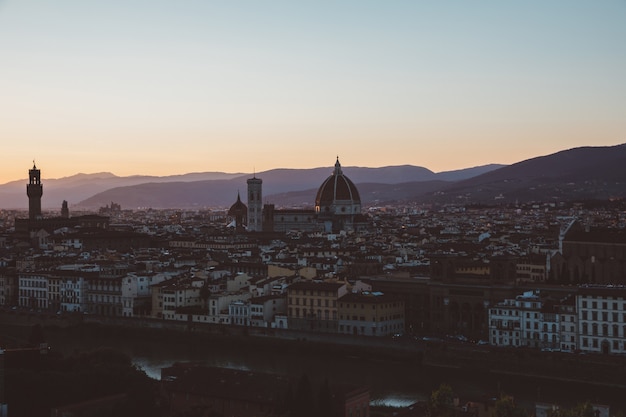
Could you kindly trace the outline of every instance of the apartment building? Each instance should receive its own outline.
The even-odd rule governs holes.
[[[578,316],[576,308],[576,299],[575,295],[571,294],[561,300],[558,306],[558,312],[560,316],[560,339],[561,343],[560,350],[566,352],[572,352],[578,350]]]
[[[122,293],[122,276],[105,276],[100,273],[87,278],[88,282],[88,313],[93,314],[114,317],[122,316],[122,305],[121,301]]]
[[[329,282],[299,281],[292,284],[288,287],[288,323],[290,329],[330,332],[337,332],[338,328],[338,300],[347,293],[347,284],[339,282]]]
[[[85,278],[76,276],[70,277],[59,278],[60,311],[67,312],[83,312],[87,310],[88,290],[88,285]]]
[[[18,294],[18,284],[17,275],[14,269],[0,268],[0,305],[7,306],[13,306],[17,304]]]
[[[164,319],[177,320],[187,320],[187,315],[179,316],[176,311],[182,309],[189,307],[194,307],[201,308],[202,304],[202,300],[200,294],[204,281],[200,279],[194,279],[189,278],[185,279],[176,279],[167,281],[162,283],[163,285],[159,287],[162,298],[162,316]]]
[[[122,279],[122,293],[121,297],[122,307],[122,315],[125,317],[138,317],[151,315],[153,298],[151,287],[152,285],[161,283],[177,274],[167,273],[145,273],[143,274],[129,273]],[[161,295],[161,314],[162,312],[162,293]]]
[[[250,304],[248,301],[236,300],[229,304],[228,309],[228,314],[230,319],[230,323],[234,325],[245,326],[250,326]]]
[[[259,297],[250,298],[250,322],[252,326],[267,327],[273,327],[277,315],[284,315],[286,312],[286,305],[287,297],[283,294],[276,295],[270,295]]]
[[[207,306],[206,311],[202,314],[194,315],[193,321],[213,323],[216,324],[229,324],[231,317],[229,311],[229,307],[231,304],[239,301],[244,302],[253,296],[247,291],[229,292],[224,292],[210,295],[207,300]],[[250,314],[239,311],[235,316],[242,318]]]
[[[608,354],[626,354],[626,287],[602,286],[583,286],[572,289],[572,293],[557,301],[548,297],[542,298],[538,292],[528,292],[515,298],[502,301],[489,310],[489,343],[498,346],[524,346],[549,350],[559,350],[568,352],[577,351]]]
[[[48,307],[49,311],[56,312],[61,310],[61,294],[60,290],[61,286],[61,282],[65,279],[65,276],[60,276],[56,274],[53,274],[48,277]],[[74,275],[72,275],[68,278],[74,278]]]
[[[576,307],[578,311],[578,335],[579,339],[578,348],[582,351],[594,353],[615,354],[626,354],[626,287],[622,286],[618,287],[606,286],[604,287],[584,287],[580,288],[576,298]]]
[[[498,346],[522,346],[536,348],[558,347],[558,339],[553,336],[558,333],[557,317],[552,310],[553,307],[540,298],[539,292],[529,291],[512,299],[508,299],[501,302],[489,309],[489,343]]]
[[[18,279],[18,284],[19,288],[18,295],[18,305],[25,308],[38,309],[44,310],[48,309],[49,300],[48,297],[48,274],[34,273],[20,273]]]
[[[520,258],[516,264],[516,278],[518,282],[524,282],[539,283],[544,282],[547,278],[547,259],[545,255],[533,255]]]
[[[345,334],[369,336],[386,336],[404,332],[405,328],[404,311],[404,303],[397,299],[387,296],[380,292],[360,292],[358,293],[349,293],[340,298],[338,310],[339,317],[338,326],[338,332]]]
[[[522,346],[522,318],[524,315],[524,311],[521,311],[520,301],[516,299],[508,299],[499,303],[489,310],[489,343],[498,346],[513,346],[515,347]]]

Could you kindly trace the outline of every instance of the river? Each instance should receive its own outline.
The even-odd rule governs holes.
[[[618,410],[626,410],[626,401],[622,388],[598,385],[466,370],[454,368],[426,366],[389,359],[366,359],[355,353],[330,354],[327,350],[316,351],[313,345],[289,344],[290,348],[275,349],[249,344],[244,340],[237,342],[222,342],[178,340],[149,337],[114,337],[89,333],[79,334],[60,332],[46,335],[52,347],[64,354],[103,347],[110,347],[124,352],[151,377],[160,380],[160,370],[177,362],[197,362],[212,366],[296,376],[306,374],[313,383],[327,378],[329,382],[371,386],[372,405],[405,406],[420,400],[427,400],[431,392],[442,383],[449,383],[463,401],[479,401],[497,396],[498,391],[514,396],[519,405],[533,409],[535,401],[555,403],[570,406],[585,400],[610,405],[612,415]]]

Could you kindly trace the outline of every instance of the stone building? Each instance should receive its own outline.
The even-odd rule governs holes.
[[[338,328],[338,300],[347,293],[347,284],[336,282],[324,282],[301,281],[291,284],[288,288],[288,297],[287,306],[289,325],[289,329],[328,332],[337,332]]]
[[[340,298],[338,312],[339,316],[338,327],[338,332],[345,334],[369,336],[387,336],[399,333],[404,333],[405,328],[404,315],[404,303],[399,300],[383,294],[379,292],[362,292],[358,293],[349,293]]]
[[[567,284],[626,284],[626,231],[613,229],[598,229],[586,231],[578,228],[571,228],[562,242],[562,253],[558,253],[552,257],[550,277],[552,281]]]

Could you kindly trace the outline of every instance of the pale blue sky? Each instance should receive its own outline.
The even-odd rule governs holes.
[[[46,178],[56,178],[79,172],[109,171],[119,175],[142,174],[162,175],[204,171],[248,172],[279,168],[331,166],[337,154],[344,165],[375,166],[413,164],[439,171],[492,163],[509,163],[577,146],[626,143],[626,1],[332,1],[176,1],[0,0],[0,136],[4,157],[0,169],[0,183],[24,177],[34,157]]]

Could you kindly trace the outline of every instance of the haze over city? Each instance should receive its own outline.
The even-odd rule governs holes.
[[[507,164],[577,146],[607,146],[625,142],[626,134],[626,52],[622,46],[626,35],[626,4],[622,1],[585,2],[581,1],[526,2],[515,4],[496,2],[340,2],[150,2],[14,1],[0,1],[0,133],[3,149],[0,184],[24,177],[34,158],[49,178],[106,171],[121,175],[166,175],[205,171],[258,172],[274,168],[306,168],[332,165],[337,154],[346,166],[420,165],[437,172],[492,163]]]

